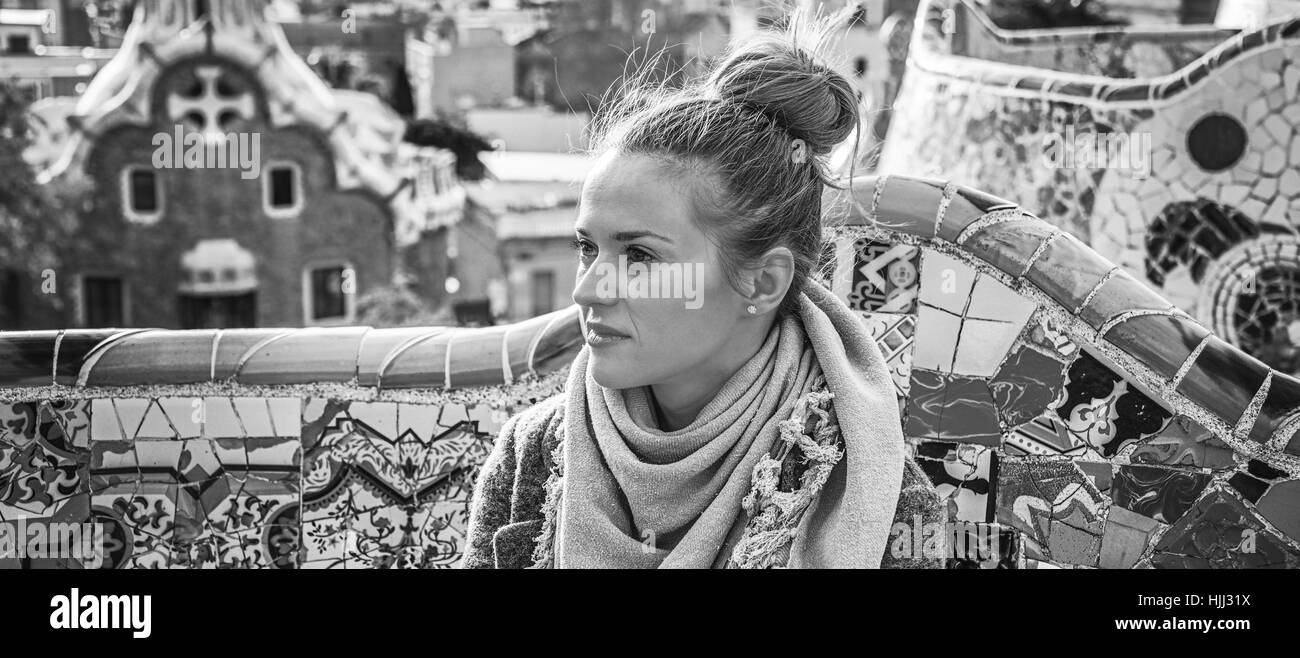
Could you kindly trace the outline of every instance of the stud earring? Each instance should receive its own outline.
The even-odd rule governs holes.
[[[752,315],[757,313],[757,309],[756,306],[751,304],[747,308],[748,313]]]

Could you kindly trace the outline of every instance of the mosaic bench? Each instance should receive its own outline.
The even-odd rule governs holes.
[[[1018,202],[1050,223],[1064,229],[1157,290],[1234,345],[1288,373],[1300,372],[1300,143],[1300,18],[1284,19],[1248,32],[1183,26],[999,31],[970,0],[925,0],[918,11],[907,64],[878,171],[905,175],[949,177]]]
[[[1006,539],[997,556],[953,556],[951,567],[1297,567],[1300,559],[1300,382],[1233,348],[1076,238],[1004,200],[954,184],[891,176],[855,180],[846,217],[830,226],[835,264],[828,282],[876,335],[895,381],[909,446],[948,502],[954,520]],[[518,324],[479,329],[403,328],[260,329],[215,331],[94,330],[0,333],[0,519],[96,520],[109,530],[109,567],[420,568],[454,566],[461,552],[473,479],[505,417],[561,389],[565,368],[581,345],[577,308],[572,307]],[[74,561],[11,560],[9,566],[78,568]]]

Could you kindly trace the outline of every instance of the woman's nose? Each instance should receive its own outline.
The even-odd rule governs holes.
[[[608,267],[604,267],[598,262],[583,270],[579,271],[572,297],[573,301],[581,306],[611,305],[617,302],[617,296],[604,295],[600,294],[602,289],[610,286],[601,283],[601,277],[607,275]]]

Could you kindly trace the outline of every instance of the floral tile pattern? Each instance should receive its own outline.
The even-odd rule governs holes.
[[[310,399],[306,406],[305,425],[314,433],[303,442],[310,445],[303,472],[302,536],[305,568],[425,568],[454,566],[463,551],[471,490],[477,466],[485,459],[495,437],[494,428],[500,417],[486,409],[452,405],[440,407],[393,403],[339,403]]]
[[[27,403],[0,403],[0,521],[13,520],[22,517],[53,517],[73,496],[84,491],[86,471],[89,455],[86,448],[89,420],[86,401],[53,400]]]

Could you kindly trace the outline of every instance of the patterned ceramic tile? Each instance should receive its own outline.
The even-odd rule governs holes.
[[[1161,431],[1170,418],[1171,414],[1085,352],[1081,352],[1067,370],[1066,397],[1055,412],[1064,420],[1069,431],[1109,459],[1130,442],[1135,442]]]
[[[415,405],[373,405],[323,404],[308,400],[305,426],[320,435],[306,440],[312,447],[305,456],[302,525],[305,568],[369,568],[453,566],[463,548],[473,474],[491,447],[494,437],[478,431],[469,409],[460,404],[437,408]],[[313,415],[332,413],[334,417],[323,424]]]
[[[915,316],[898,314],[871,313],[863,315],[864,322],[880,349],[895,385],[896,394],[901,398],[906,398],[910,387],[910,378],[914,340]],[[480,424],[482,430],[491,432]]]
[[[89,452],[76,444],[81,443],[89,423],[84,405],[57,401],[34,403],[0,403],[0,423],[4,428],[4,435],[0,439],[0,520],[12,520],[22,517],[51,517],[70,498],[85,491],[85,468],[89,461]]]
[[[1094,567],[1099,559],[1103,521],[1110,502],[1075,463],[1067,460],[1005,460],[1000,463],[997,481],[997,521],[1024,532],[1026,556],[1036,559],[1049,559],[1065,563]]]
[[[846,301],[850,308],[863,312],[909,313],[914,311],[919,286],[918,281],[920,269],[918,248],[902,245],[892,245],[863,238],[854,243],[855,259],[850,290]]]
[[[1005,436],[1004,446],[1008,453],[1019,456],[1060,455],[1076,457],[1088,454],[1092,447],[1080,435],[1073,432],[1068,425],[1054,414],[1046,414],[1028,423],[1021,424]]]
[[[115,561],[112,566],[130,568],[170,568],[175,512],[176,485],[157,482],[134,482],[114,486],[92,493],[92,509],[107,518],[107,524],[115,530],[109,534],[115,537],[125,546],[119,551],[114,551]]]

